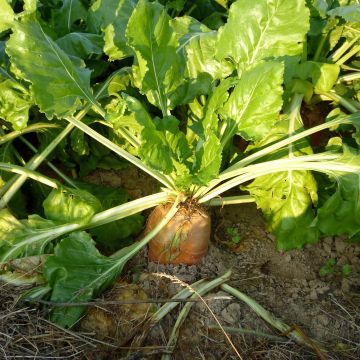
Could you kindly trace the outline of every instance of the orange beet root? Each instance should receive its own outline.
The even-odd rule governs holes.
[[[189,204],[189,206],[181,206],[176,214],[170,221],[149,243],[149,260],[155,262],[166,264],[186,264],[190,265],[198,263],[207,253],[211,229],[211,221],[209,216],[205,210],[193,205]],[[153,229],[164,217],[171,207],[171,204],[157,206],[150,215],[147,222],[146,231],[147,233]]]

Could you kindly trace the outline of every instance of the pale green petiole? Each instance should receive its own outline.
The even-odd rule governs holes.
[[[273,173],[292,170],[305,171],[317,171],[332,175],[337,172],[356,173],[360,173],[360,164],[357,166],[335,161],[342,156],[341,155],[331,154],[319,154],[317,155],[310,155],[288,159],[275,160],[249,166],[243,169],[239,169],[239,173],[240,175],[220,185],[199,199],[199,203],[204,203],[232,188],[254,179],[258,177]]]
[[[29,178],[33,179],[39,182],[49,186],[53,188],[58,188],[58,183],[51,179],[35,171],[27,169],[27,168],[11,164],[4,163],[0,162],[0,169],[5,171],[14,173],[22,175],[24,175]]]

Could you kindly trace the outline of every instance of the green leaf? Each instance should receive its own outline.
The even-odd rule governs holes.
[[[54,255],[48,258],[44,265],[44,270],[43,274],[52,290],[50,297],[50,301],[55,302],[75,302],[88,301],[92,299],[108,286],[109,286],[121,270],[121,266],[116,264],[115,260],[101,255],[95,247],[91,238],[86,232],[77,232],[71,234],[60,242],[55,248]],[[79,319],[86,309],[84,306],[72,307],[56,307],[51,314],[51,320],[61,326],[66,327],[72,327]]]
[[[136,0],[96,0],[90,8],[88,19],[89,30],[96,33],[103,31],[105,44],[104,51],[109,57],[111,61],[116,60],[120,60],[133,54],[132,50],[127,45],[127,41],[125,35],[125,31],[130,17],[136,5]]]
[[[44,211],[45,215],[47,218],[59,223],[67,223],[74,222],[80,224],[84,224],[88,223],[95,213],[101,211],[101,203],[97,198],[85,190],[77,189],[72,189],[64,187],[60,189],[53,189],[43,203]]]
[[[132,121],[136,121],[137,125],[141,130],[141,145],[139,149],[139,156],[145,163],[155,169],[167,174],[171,173],[175,168],[178,163],[183,163],[191,154],[185,135],[179,129],[179,122],[174,116],[168,116],[161,119],[157,119],[153,122],[149,114],[138,99],[125,94],[122,94],[127,104],[128,110],[133,113]]]
[[[54,116],[61,117],[74,114],[80,104],[80,99],[84,99],[92,103],[96,103],[90,89],[90,71],[76,66],[71,62],[68,56],[50,37],[46,35],[39,23],[26,18],[23,21],[15,24],[13,29],[13,33],[7,43],[6,50],[10,57],[12,63],[21,73],[22,79],[32,82],[31,89],[36,103],[43,112],[50,118]]]
[[[309,28],[309,10],[306,8],[304,0],[261,0],[254,2],[250,0],[239,0],[232,4],[229,13],[228,21],[223,27],[219,29],[219,39],[216,53],[219,60],[230,57],[241,69],[267,58],[298,55],[302,53],[303,43],[306,34]]]
[[[54,222],[50,220],[44,219],[36,215],[32,215],[26,220],[18,220],[6,209],[4,209],[0,211],[0,262],[6,261],[20,257],[22,257],[43,254],[46,246],[51,239],[52,241],[52,233],[49,231],[49,237],[45,238],[37,239],[36,236],[41,234],[42,230],[46,230],[55,226]]]
[[[263,138],[270,131],[277,120],[282,106],[282,91],[283,74],[284,68],[282,63],[270,62],[265,62],[256,65],[243,73],[241,77],[225,105],[221,113],[227,120],[228,124],[224,138],[227,140],[232,137],[235,133],[239,132],[241,136],[248,140],[257,140]]]
[[[327,12],[328,15],[333,17],[337,16],[341,17],[345,20],[351,22],[360,22],[360,5],[356,3],[356,5],[343,6],[337,7]]]
[[[9,3],[5,0],[0,0],[0,32],[10,29],[14,21],[15,15],[13,10]]]
[[[84,20],[87,16],[87,10],[83,4],[81,0],[62,0],[62,6],[58,9],[52,10],[53,25],[56,32],[59,37],[66,34],[72,32],[74,23],[79,20]]]
[[[222,153],[221,151],[222,147],[220,142],[216,135],[209,131],[204,139],[199,139],[195,153],[195,160],[194,165],[192,171],[194,174],[194,181],[199,185],[206,185],[212,180],[216,178],[219,172],[221,164],[222,157]]]
[[[71,133],[70,135],[71,143],[71,147],[73,151],[74,151],[81,156],[88,155],[89,155],[90,151],[90,148],[88,143],[87,138],[85,133],[78,129],[74,129]]]
[[[90,54],[102,54],[104,43],[102,36],[100,35],[85,33],[75,32],[66,35],[56,40],[57,45],[69,55],[78,57],[83,59],[87,58]]]
[[[168,115],[168,105],[167,94],[172,90],[176,89],[181,77],[179,73],[179,58],[176,51],[178,43],[176,34],[170,25],[170,17],[159,3],[150,3],[146,0],[140,0],[132,15],[129,20],[126,32],[126,36],[128,40],[128,45],[134,50],[137,60],[137,66],[133,67],[136,86],[147,96],[150,102],[160,108],[164,116]]]
[[[344,174],[339,173],[334,174],[337,185],[337,189],[335,193],[326,200],[322,207],[318,209],[318,227],[324,234],[333,235],[347,235],[351,237],[360,232],[360,174]],[[352,164],[359,164],[359,156],[358,151],[345,147],[342,162]]]
[[[288,172],[281,172],[257,178],[249,185],[246,188],[255,199],[257,205],[262,211],[265,217],[269,230],[275,234],[277,248],[282,251],[296,248],[300,248],[307,243],[315,243],[318,239],[318,230],[314,223],[315,214],[312,205],[317,201],[317,188],[316,183],[311,172],[305,171],[290,171]]]
[[[32,105],[31,97],[27,89],[18,83],[11,80],[6,80],[0,83],[0,118],[10,123],[14,130],[20,130],[24,129],[27,125],[28,120],[29,116],[29,110]]]

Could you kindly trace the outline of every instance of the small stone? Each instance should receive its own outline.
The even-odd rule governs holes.
[[[330,321],[328,316],[324,315],[318,315],[317,317],[316,315],[315,321],[324,326],[327,326],[328,325]]]
[[[347,245],[347,243],[342,240],[338,240],[335,242],[335,246],[336,250],[339,254],[343,254],[346,249]]]
[[[343,279],[342,282],[341,288],[343,292],[349,292],[350,290],[350,281],[347,279]]]
[[[307,287],[308,285],[308,281],[305,279],[304,278],[301,282],[304,287]]]
[[[323,244],[327,244],[331,246],[333,242],[333,237],[331,236],[327,236],[329,237],[324,237],[323,240]]]
[[[331,289],[330,288],[329,286],[324,286],[319,288],[318,287],[317,291],[319,294],[323,294]]]
[[[290,262],[291,260],[291,255],[290,254],[286,254],[284,257],[284,259],[286,262]]]
[[[324,251],[328,254],[331,253],[331,247],[332,249],[331,245],[327,244],[329,243],[324,243],[323,246]]]
[[[236,324],[240,316],[241,307],[240,306],[238,303],[232,303],[220,312],[223,319],[227,322],[231,324]]]
[[[316,290],[311,290],[309,297],[311,300],[317,300],[318,298]]]

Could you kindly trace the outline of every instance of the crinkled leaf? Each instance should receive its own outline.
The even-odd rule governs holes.
[[[290,171],[288,172],[281,172],[257,178],[249,185],[246,188],[255,199],[257,205],[262,211],[265,217],[269,230],[275,234],[277,247],[280,250],[287,250],[295,248],[300,248],[307,243],[315,243],[318,239],[318,230],[314,223],[315,214],[312,206],[317,197],[316,193],[317,189],[316,183],[311,172],[305,171]]]
[[[115,260],[101,255],[96,248],[92,239],[86,232],[77,232],[71,234],[66,238],[61,240],[59,244],[55,247],[54,255],[49,257],[44,264],[44,270],[43,274],[52,290],[51,289],[50,301],[55,302],[78,302],[91,300],[112,282],[121,270],[121,266],[117,264]],[[51,314],[51,320],[59,325],[66,327],[72,327],[79,319],[86,309],[84,306],[75,307],[56,307]]]
[[[73,31],[73,26],[76,21],[81,20],[85,20],[87,16],[87,9],[83,4],[81,0],[62,0],[62,6],[58,9],[53,10],[52,13],[54,27],[56,31],[58,36],[64,35]]]
[[[188,16],[173,19],[171,23],[179,38],[179,45],[177,49],[177,54],[183,58],[183,66],[186,67],[186,76],[190,78],[197,78],[202,73],[207,73],[211,75],[213,79],[219,79],[227,77],[233,70],[232,65],[226,61],[219,61],[215,59],[215,54],[214,50],[217,45],[217,32],[211,30],[201,23],[194,19]]]
[[[132,55],[133,53],[131,49],[126,45],[125,31],[127,24],[136,4],[136,0],[96,0],[93,4],[89,12],[88,23],[90,31],[98,33],[103,30],[104,34],[104,39],[105,43],[104,52],[109,56],[110,60],[119,60]]]
[[[104,45],[103,39],[101,35],[91,34],[87,33],[73,32],[62,37],[56,40],[57,45],[69,55],[78,57],[83,59],[87,57],[92,54],[102,54],[102,50]]]
[[[154,122],[139,100],[130,96],[122,94],[126,101],[128,109],[135,116],[131,119],[136,121],[141,130],[141,145],[139,149],[139,156],[149,166],[164,173],[171,173],[176,168],[176,162],[183,163],[191,154],[185,135],[179,129],[179,122],[174,116],[167,116],[162,119],[158,119]]]
[[[311,79],[316,93],[322,93],[331,90],[336,83],[339,75],[340,70],[340,66],[336,64],[323,63],[312,61],[307,61],[302,63],[295,67],[296,71],[295,76],[300,78],[304,80]]]
[[[44,219],[37,215],[32,215],[26,220],[18,220],[6,209],[0,210],[0,262],[6,261],[20,257],[35,255],[38,255],[44,253],[45,248],[49,241],[52,240],[52,234],[50,231],[48,237],[36,238],[41,234],[42,230],[46,231],[55,226],[54,222],[50,220]]]
[[[10,123],[14,130],[20,130],[24,129],[27,125],[28,120],[29,116],[29,110],[32,105],[31,97],[27,89],[23,86],[18,83],[8,79],[0,83],[0,118]]]
[[[59,189],[53,189],[43,203],[44,211],[45,215],[47,218],[59,223],[68,223],[73,222],[81,224],[86,224],[93,216],[97,212],[101,211],[101,203],[97,198],[85,190],[63,187]]]
[[[282,91],[283,74],[284,68],[282,63],[269,62],[260,63],[246,71],[244,71],[223,109],[222,114],[227,120],[228,124],[227,133],[232,137],[235,133],[239,132],[245,139],[250,140],[260,139],[266,135],[278,119],[279,113],[282,106]]]
[[[194,165],[192,171],[194,174],[194,182],[198,184],[205,185],[210,181],[216,178],[219,172],[221,164],[222,156],[222,147],[220,142],[216,135],[212,132],[208,132],[205,139],[200,138],[198,142],[197,147],[195,153],[195,160]]]
[[[198,122],[201,127],[202,128],[197,130],[197,133],[204,133],[210,130],[217,132],[218,128],[219,117],[218,119],[219,112],[223,107],[229,97],[229,89],[233,87],[237,83],[237,79],[230,77],[223,80],[211,91],[204,108],[204,114],[202,119]]]
[[[60,117],[73,114],[76,110],[80,103],[80,99],[84,99],[92,103],[96,103],[90,89],[90,70],[75,66],[71,61],[68,56],[50,37],[46,35],[39,23],[26,18],[22,22],[17,22],[13,28],[13,33],[7,43],[6,50],[10,57],[12,62],[21,73],[22,78],[32,83],[31,88],[36,103],[43,112],[51,119],[54,115]]]
[[[4,31],[10,28],[11,28],[12,24],[13,24],[15,15],[13,10],[9,3],[5,0],[0,0],[0,32]]]
[[[146,0],[140,0],[129,20],[126,32],[126,36],[128,40],[128,45],[134,50],[137,60],[137,66],[133,67],[136,86],[148,97],[149,101],[161,109],[164,115],[167,115],[168,103],[167,94],[178,87],[177,85],[181,80],[181,74],[179,74],[179,58],[176,52],[178,44],[176,34],[170,24],[170,17],[159,3],[151,3]]]
[[[360,4],[356,4],[356,5],[343,6],[337,7],[333,9],[328,11],[327,14],[333,17],[337,16],[341,17],[345,20],[351,22],[360,22]]]
[[[222,59],[230,57],[240,68],[244,68],[249,65],[254,64],[263,59],[284,56],[294,56],[302,53],[303,43],[305,35],[309,28],[309,10],[306,8],[304,0],[260,0],[255,2],[250,0],[238,0],[230,7],[228,21],[223,27],[219,29],[219,38],[218,45],[216,50],[217,58]]]

